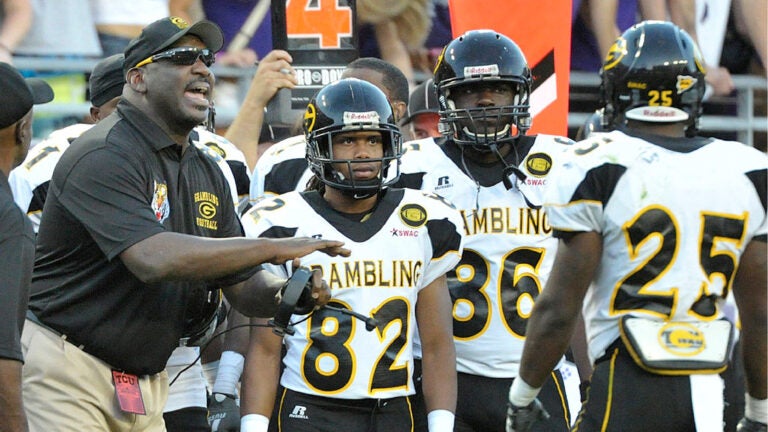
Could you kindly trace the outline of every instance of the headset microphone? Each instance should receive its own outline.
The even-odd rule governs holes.
[[[364,322],[366,330],[370,332],[378,326],[378,322],[375,318],[371,317],[367,317],[357,312],[348,309],[326,305],[322,308],[331,310],[354,317]]]

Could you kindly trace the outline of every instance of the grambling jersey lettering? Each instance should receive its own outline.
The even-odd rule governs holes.
[[[593,283],[585,298],[584,314],[592,359],[602,356],[608,345],[619,337],[618,321],[626,314],[661,321],[710,322],[723,316],[723,304],[732,284],[738,259],[751,239],[757,237],[765,238],[768,226],[765,204],[767,159],[765,154],[740,143],[704,138],[683,141],[667,138],[652,142],[617,131],[593,136],[573,148],[574,157],[560,168],[556,186],[548,191],[546,206],[553,226],[562,231],[596,231],[602,234],[606,248]],[[693,187],[684,193],[673,193],[666,185],[690,183]],[[593,175],[596,171],[611,172],[611,176],[599,183]],[[733,195],[734,190],[755,190],[751,194]],[[619,187],[623,193],[613,194]]]
[[[526,182],[518,181],[511,191],[504,185],[499,172],[497,183],[482,186],[462,171],[463,161],[457,160],[430,138],[406,143],[401,167],[402,177],[408,186],[439,194],[460,210],[465,241],[465,248],[461,261],[454,271],[448,273],[448,284],[454,304],[454,339],[456,347],[458,372],[497,378],[516,377],[525,335],[525,325],[535,300],[544,285],[554,260],[557,243],[545,212],[535,206],[541,203],[544,191],[551,179],[551,172],[570,142],[559,137],[538,135],[526,155],[522,155],[518,168],[527,175]]]
[[[316,310],[305,322],[298,322],[304,317],[293,315],[295,334],[284,338],[287,351],[284,361],[286,367],[281,379],[282,386],[299,392],[344,399],[389,398],[414,394],[412,342],[415,332],[415,307],[419,291],[458,263],[462,247],[462,231],[459,213],[441,200],[415,190],[387,189],[376,208],[360,222],[353,222],[331,209],[317,192],[293,192],[262,200],[242,217],[243,226],[248,237],[280,237],[307,236],[342,240],[351,251],[350,257],[330,257],[321,253],[313,253],[302,258],[302,265],[321,270],[332,291],[332,305],[353,310],[376,319],[378,325],[371,333],[356,319],[329,309]],[[270,270],[287,277],[284,267],[268,266]]]

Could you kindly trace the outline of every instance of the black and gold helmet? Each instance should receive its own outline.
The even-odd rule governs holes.
[[[399,177],[399,161],[402,151],[402,137],[396,122],[392,107],[383,92],[373,84],[354,78],[348,78],[337,81],[322,88],[313,98],[308,105],[304,116],[303,125],[306,141],[306,157],[310,168],[315,176],[326,185],[344,191],[352,192],[357,196],[368,196],[396,182]],[[352,131],[377,131],[381,133],[383,145],[383,157],[379,159],[367,159],[353,160],[336,158],[333,153],[332,138],[334,134]],[[361,181],[345,177],[332,166],[335,164],[348,164],[351,173],[354,163],[369,163],[373,160],[381,162],[381,171],[376,179]]]
[[[506,36],[491,30],[473,30],[467,32],[448,43],[442,51],[434,71],[434,81],[436,86],[441,113],[441,132],[453,136],[455,142],[460,145],[470,145],[480,149],[495,144],[510,142],[528,130],[531,125],[531,116],[529,111],[532,77],[526,58],[516,43]],[[515,94],[513,105],[457,109],[451,94],[461,86],[480,82],[490,84],[510,84]]]
[[[621,126],[628,120],[660,123],[685,122],[687,136],[695,135],[702,108],[702,101],[705,89],[705,72],[701,55],[694,41],[686,32],[670,22],[662,21],[643,21],[626,30],[614,43],[606,57],[600,72],[602,80],[601,94],[607,122],[613,127]]]

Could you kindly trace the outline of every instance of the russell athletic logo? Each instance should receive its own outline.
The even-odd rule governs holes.
[[[308,409],[304,406],[299,405],[295,405],[292,411],[289,415],[290,418],[295,418],[307,420],[310,418],[306,415],[306,409]]]

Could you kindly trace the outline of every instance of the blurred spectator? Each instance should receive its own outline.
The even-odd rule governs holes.
[[[417,86],[410,93],[406,116],[402,119],[401,128],[405,140],[416,139],[421,139],[431,137],[438,138],[442,136],[438,129],[439,117],[439,107],[437,99],[436,88],[432,77]]]
[[[226,132],[225,137],[234,144],[244,153],[249,171],[253,169],[260,154],[259,148],[260,138],[263,128],[265,108],[274,95],[282,88],[292,88],[298,85],[294,70],[291,66],[292,58],[288,52],[281,50],[273,50],[260,62],[239,112]]]
[[[375,0],[356,0],[358,24],[369,24],[372,31],[367,33],[360,33],[360,52],[362,57],[376,56],[394,65],[404,73],[410,84],[415,82],[413,66],[411,62],[410,51],[422,49],[431,27],[431,0],[395,0],[388,2],[382,2]],[[372,36],[379,50],[378,56],[368,51]]]
[[[140,34],[142,29],[151,22],[169,15],[169,0],[133,0],[125,1],[103,0],[90,0],[92,13],[103,53],[105,57],[121,53],[132,39]]]
[[[732,73],[761,73],[764,77],[768,68],[768,0],[733,0],[728,32],[725,40],[722,64],[728,67]],[[759,64],[754,60],[759,60]]]
[[[32,23],[32,9],[29,0],[0,0],[0,62],[12,63],[12,56],[16,47],[28,31]]]
[[[706,0],[639,0],[643,18],[649,20],[671,21],[687,32],[700,47],[702,43],[698,35],[699,20],[697,16],[697,2],[706,2]],[[704,57],[706,72],[707,92],[704,99],[707,99],[710,95],[723,96],[730,94],[735,88],[732,78],[728,70],[718,64],[717,59]],[[718,35],[707,35],[707,38],[718,38],[722,40],[723,34]]]
[[[56,60],[78,60],[102,57],[102,52],[93,20],[89,0],[31,0],[33,20],[30,30],[16,48],[14,55],[18,57],[29,57]],[[53,104],[78,103],[85,103],[87,85],[85,73],[56,69],[53,65],[50,69],[40,70],[21,70],[23,75],[29,77],[33,76],[45,79],[53,88],[55,96]],[[54,130],[81,121],[80,116],[70,115],[36,115],[34,137],[46,136]]]
[[[102,52],[98,39],[93,18],[88,0],[30,0],[33,12],[33,20],[31,28],[16,48],[15,54],[22,56],[54,56],[77,57],[100,57]]]
[[[616,38],[625,30],[637,22],[637,0],[574,0],[572,12],[571,69],[581,71],[596,72],[600,69],[603,59]]]
[[[223,65],[248,67],[253,65],[255,61],[267,55],[272,48],[272,29],[269,8],[261,10],[261,19],[255,30],[243,29],[244,24],[260,2],[269,5],[269,0],[171,0],[171,13],[190,19],[190,22],[204,18],[214,22],[220,26],[224,35],[224,50],[217,54],[217,64]],[[238,35],[245,33],[245,43],[243,46],[239,40],[232,46]]]
[[[448,0],[432,0],[431,28],[423,46],[411,51],[411,59],[415,73],[421,73],[427,76],[431,77],[439,56],[444,46],[446,45],[453,39]]]

